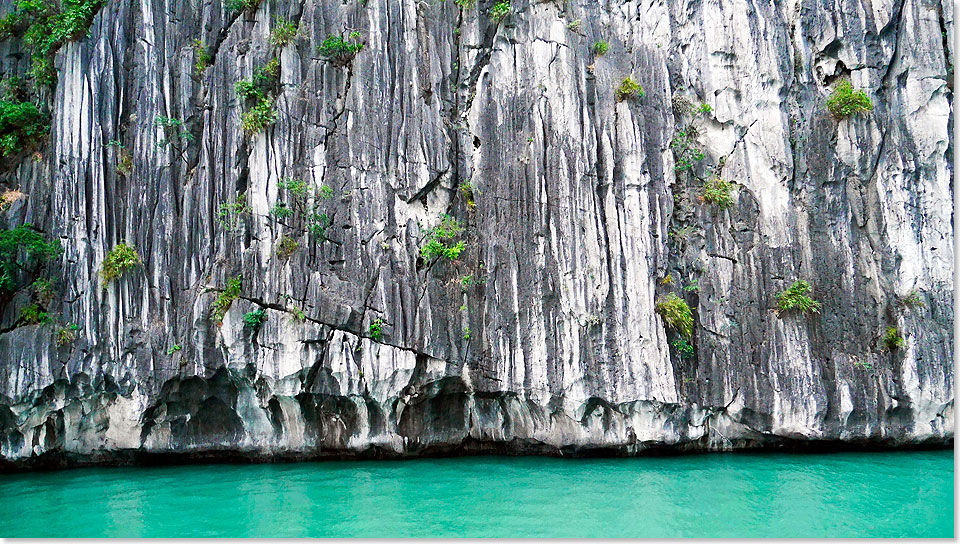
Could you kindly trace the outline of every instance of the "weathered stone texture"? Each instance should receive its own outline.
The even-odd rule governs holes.
[[[78,341],[58,348],[52,324],[15,327],[20,298],[3,309],[0,343],[0,456],[25,465],[33,458],[109,461],[129,450],[163,453],[227,450],[252,457],[426,453],[464,451],[637,453],[648,449],[717,450],[813,441],[899,445],[953,440],[952,3],[945,1],[513,0],[513,13],[498,24],[488,18],[491,0],[463,10],[453,0],[265,0],[255,12],[235,13],[215,1],[110,0],[95,17],[88,38],[66,44],[56,56],[59,81],[48,97],[54,122],[40,157],[10,162],[0,180],[27,193],[0,217],[6,229],[29,221],[61,239],[65,252],[49,269],[59,291],[50,308],[60,322],[80,325]],[[258,135],[243,134],[235,85],[275,55],[281,62],[277,123]],[[334,190],[318,209],[333,219],[325,240],[306,232],[303,214],[279,221],[268,213],[279,199],[291,201],[278,184],[287,177]],[[656,298],[670,291],[680,294],[694,307],[696,357],[684,359],[668,344],[676,335],[653,310]],[[713,107],[697,124],[705,158],[689,173],[679,171],[670,142],[690,119],[673,108],[681,99]],[[418,249],[443,212],[464,222],[466,249],[457,261],[423,262]],[[842,77],[868,92],[875,110],[838,121],[824,107],[831,89]],[[818,315],[774,315],[775,295],[797,279],[808,279],[823,307]],[[124,239],[138,248],[144,264],[105,286],[97,273],[107,251]],[[324,38],[357,30],[366,46],[347,66],[336,66],[317,53]],[[698,181],[714,172],[738,185],[735,205],[726,211],[697,201]],[[209,317],[211,304],[228,279],[240,274],[244,288],[219,327]],[[217,222],[218,207],[244,192],[253,211],[232,232]],[[0,45],[4,75],[23,74],[30,61],[15,38]],[[157,145],[165,136],[155,117],[179,118],[194,139],[185,145]],[[269,33],[279,15],[299,24],[297,40],[282,48],[270,47]],[[613,90],[631,73],[646,92],[642,98],[617,102]],[[884,351],[878,337],[887,326],[898,326],[908,341],[902,350]],[[214,56],[212,66],[195,75],[193,41],[199,37]],[[257,333],[243,326],[243,313],[266,308],[266,322]],[[132,172],[120,174],[115,138],[134,156]],[[283,234],[302,244],[288,259],[274,251]],[[909,307],[900,302],[916,291],[925,305]],[[374,342],[369,325],[382,319],[383,337]],[[601,38],[611,47],[600,57],[591,48]],[[471,182],[475,207],[458,187]]]

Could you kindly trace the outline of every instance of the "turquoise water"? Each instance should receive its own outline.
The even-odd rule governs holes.
[[[255,465],[214,465],[142,468],[97,468],[41,473],[0,475],[0,537],[645,537],[953,537],[953,451],[941,451],[804,455],[770,454],[723,454],[657,458],[598,459],[508,458],[492,457]]]

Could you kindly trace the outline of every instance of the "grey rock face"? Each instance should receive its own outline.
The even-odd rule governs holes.
[[[150,454],[302,457],[477,452],[634,454],[650,450],[720,450],[810,443],[900,445],[953,442],[952,4],[945,1],[701,1],[513,0],[511,14],[494,22],[491,0],[464,7],[451,0],[265,1],[242,14],[213,2],[108,1],[94,17],[88,37],[65,43],[56,55],[57,85],[37,96],[51,107],[52,129],[37,154],[8,159],[1,182],[27,195],[2,211],[4,229],[30,222],[61,241],[65,252],[45,269],[58,293],[47,306],[57,323],[16,327],[25,292],[4,305],[0,338],[0,455],[9,467],[42,462],[116,462]],[[234,86],[279,58],[275,125],[245,135],[240,118],[253,104],[239,100]],[[658,296],[680,294],[694,311],[693,357],[670,347],[680,337],[654,310]],[[464,249],[457,259],[425,259],[420,252],[444,213],[461,221]],[[869,95],[874,110],[837,120],[824,103],[843,78]],[[811,282],[820,313],[774,315],[778,293],[800,278]],[[107,252],[122,240],[136,247],[143,263],[108,283],[98,275]],[[701,183],[716,176],[735,183],[734,204],[726,209],[698,200]],[[365,44],[352,60],[332,63],[319,49],[330,34]],[[21,39],[2,42],[4,75],[23,75],[30,64]],[[694,123],[703,158],[685,171],[675,140]],[[243,287],[218,326],[210,311],[216,298],[238,274]],[[270,43],[279,16],[297,24],[297,38],[281,48]],[[219,208],[242,194],[251,208],[222,225]],[[644,96],[618,100],[614,91],[628,75],[643,86]],[[905,347],[886,350],[880,337],[892,325],[905,336]],[[285,179],[302,180],[314,190],[301,201],[281,186]],[[56,330],[77,323],[77,340],[57,346]],[[195,70],[197,38],[213,60],[203,72]],[[179,119],[187,136],[156,125],[157,116]],[[261,327],[244,327],[244,314],[264,309]],[[289,256],[276,251],[286,236],[300,244]],[[280,201],[297,210],[288,218],[269,213]],[[132,156],[132,170],[117,169],[125,151]],[[602,39],[610,49],[600,56],[592,45]]]

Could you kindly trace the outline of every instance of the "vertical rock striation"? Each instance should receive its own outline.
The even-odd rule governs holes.
[[[900,445],[953,441],[952,5],[946,1],[516,0],[499,21],[493,0],[309,0],[229,7],[217,1],[107,0],[90,20],[89,33],[64,41],[53,57],[57,78],[51,87],[30,79],[30,45],[15,33],[0,44],[2,77],[28,77],[32,100],[50,113],[50,136],[4,161],[0,184],[24,194],[5,202],[0,221],[7,230],[29,222],[62,245],[63,253],[21,283],[49,277],[56,293],[41,305],[53,321],[26,325],[20,310],[38,296],[27,288],[4,294],[0,327],[0,454],[8,466],[45,462],[112,462],[143,454],[275,456],[410,455],[466,451],[580,454],[650,450],[720,450],[808,443]],[[870,97],[874,109],[838,120],[827,111],[826,98],[845,79]],[[693,335],[685,340],[654,310],[657,299],[675,292],[693,309]],[[798,279],[810,282],[820,313],[775,312],[778,295]],[[99,273],[109,251],[123,241],[135,247],[141,262],[108,283]],[[700,200],[702,184],[720,178],[735,184],[729,208]],[[241,125],[262,98],[276,118],[257,132]],[[242,287],[218,324],[210,309],[238,276]],[[430,258],[420,250],[432,239],[459,255]],[[287,20],[298,28],[295,38],[280,46],[274,31]],[[628,75],[644,89],[630,98],[614,91]],[[890,348],[881,338],[888,327],[896,328],[906,345]],[[363,48],[330,54],[329,35]],[[449,237],[436,230],[445,214],[460,224]],[[254,83],[261,95],[239,98],[235,83]],[[263,309],[260,325],[244,317]]]

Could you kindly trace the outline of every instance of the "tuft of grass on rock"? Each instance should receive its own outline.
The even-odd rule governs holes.
[[[121,242],[108,253],[102,265],[101,271],[101,275],[106,283],[120,277],[128,270],[141,263],[140,258],[135,248],[131,245]]]
[[[906,339],[901,335],[896,327],[890,326],[887,327],[883,336],[883,343],[887,350],[893,352],[906,346]]]
[[[631,99],[641,98],[646,95],[641,85],[635,81],[632,77],[628,76],[622,80],[622,81],[615,91],[616,100],[619,102]]]
[[[861,90],[854,89],[850,81],[844,78],[837,86],[826,102],[826,105],[831,114],[838,119],[842,119],[858,113],[873,111],[873,106],[872,102],[866,93]]]
[[[777,295],[777,307],[776,312],[778,316],[788,312],[811,313],[818,313],[821,306],[820,302],[815,300],[809,296],[812,291],[810,284],[804,280],[797,280],[789,288]]]
[[[655,306],[655,311],[662,316],[667,325],[673,328],[685,338],[691,338],[693,331],[693,326],[694,322],[691,309],[685,301],[675,294],[671,293],[657,299]]]

